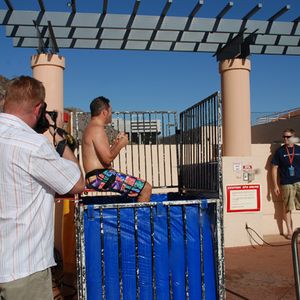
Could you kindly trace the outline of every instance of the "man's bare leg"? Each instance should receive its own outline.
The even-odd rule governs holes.
[[[285,220],[287,228],[287,237],[291,237],[293,233],[292,220],[291,213],[290,209],[288,212],[285,207],[284,210],[285,216]]]
[[[152,186],[147,182],[146,182],[144,187],[141,191],[137,199],[138,202],[149,202],[150,200],[151,195],[152,191]]]

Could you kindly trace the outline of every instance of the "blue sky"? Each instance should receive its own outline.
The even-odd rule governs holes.
[[[158,110],[181,111],[220,89],[220,77],[218,71],[218,63],[212,54],[198,53],[126,51],[61,49],[59,53],[65,57],[66,61],[64,98],[66,107],[74,106],[88,111],[89,103],[94,97],[102,95],[111,99],[114,111],[139,111]],[[300,107],[300,91],[299,87],[300,69],[300,56],[290,56],[250,55],[252,67],[251,76],[251,112],[277,112]],[[5,36],[5,28],[1,25],[0,30],[0,74],[9,78],[23,74],[31,75],[30,56],[36,53],[35,49],[13,48],[11,39]],[[263,3],[263,8],[255,15],[255,19],[266,20],[288,3],[292,8],[277,21],[291,21],[300,16],[300,0],[285,1],[277,0],[254,1],[250,0],[236,0],[233,7],[225,17],[230,18],[241,18],[258,3]],[[220,0],[206,0],[204,5],[198,13],[196,17],[215,17],[229,1]],[[168,14],[169,15],[187,16],[191,11],[197,0],[174,0]],[[141,0],[139,14],[157,15],[161,12],[166,0]],[[109,0],[108,13],[130,13],[133,6],[134,0]],[[76,0],[77,10],[81,12],[101,12],[102,1],[97,0]],[[67,1],[61,0],[44,0],[46,9],[56,11],[68,11]],[[38,10],[38,1],[10,0],[16,9]],[[5,8],[4,1],[0,0],[0,10]]]

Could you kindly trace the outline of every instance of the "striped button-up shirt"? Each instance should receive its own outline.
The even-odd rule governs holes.
[[[64,194],[70,191],[80,177],[80,169],[75,163],[60,157],[46,137],[36,132],[20,119],[10,114],[0,113],[0,283],[12,281],[29,275],[55,265],[53,256],[54,238],[54,226],[53,222],[54,204],[54,193]]]

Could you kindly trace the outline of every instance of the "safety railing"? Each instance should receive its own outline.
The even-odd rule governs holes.
[[[187,109],[180,114],[180,135],[179,142],[180,148],[179,159],[179,186],[182,191],[187,192],[195,192],[214,193],[219,195],[221,183],[221,95],[217,92]]]
[[[120,155],[114,160],[113,165],[116,170],[144,179],[152,184],[153,188],[178,188],[178,178],[177,167],[178,163],[176,138],[177,126],[177,113],[165,111],[152,111],[148,112],[114,112],[111,125],[107,126],[106,131],[110,141],[114,140],[119,131],[128,133],[129,144],[121,150]],[[83,132],[90,119],[90,113],[82,112],[77,112],[73,124],[73,133],[76,138],[81,150],[81,141]]]
[[[296,229],[293,234],[292,239],[292,248],[293,264],[294,274],[295,284],[296,294],[297,300],[300,300],[300,281],[299,266],[298,247],[298,237],[300,234],[300,228],[296,228]]]
[[[298,116],[300,115],[300,107],[296,108],[280,112],[276,112],[270,113],[264,115],[260,115],[260,116],[256,118],[255,125],[265,124],[267,123],[274,122],[282,120],[289,119],[293,117]]]

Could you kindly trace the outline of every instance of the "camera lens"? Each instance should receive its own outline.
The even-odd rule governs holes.
[[[49,114],[49,115],[54,122],[55,124],[58,114],[56,111],[46,111],[47,105],[44,101],[42,108],[41,106],[41,112],[40,117],[35,127],[35,131],[39,133],[44,133],[49,127],[49,123],[46,117],[46,113]]]
[[[58,115],[56,111],[46,111],[46,113],[48,113],[53,121],[55,122],[57,118],[57,114]]]

